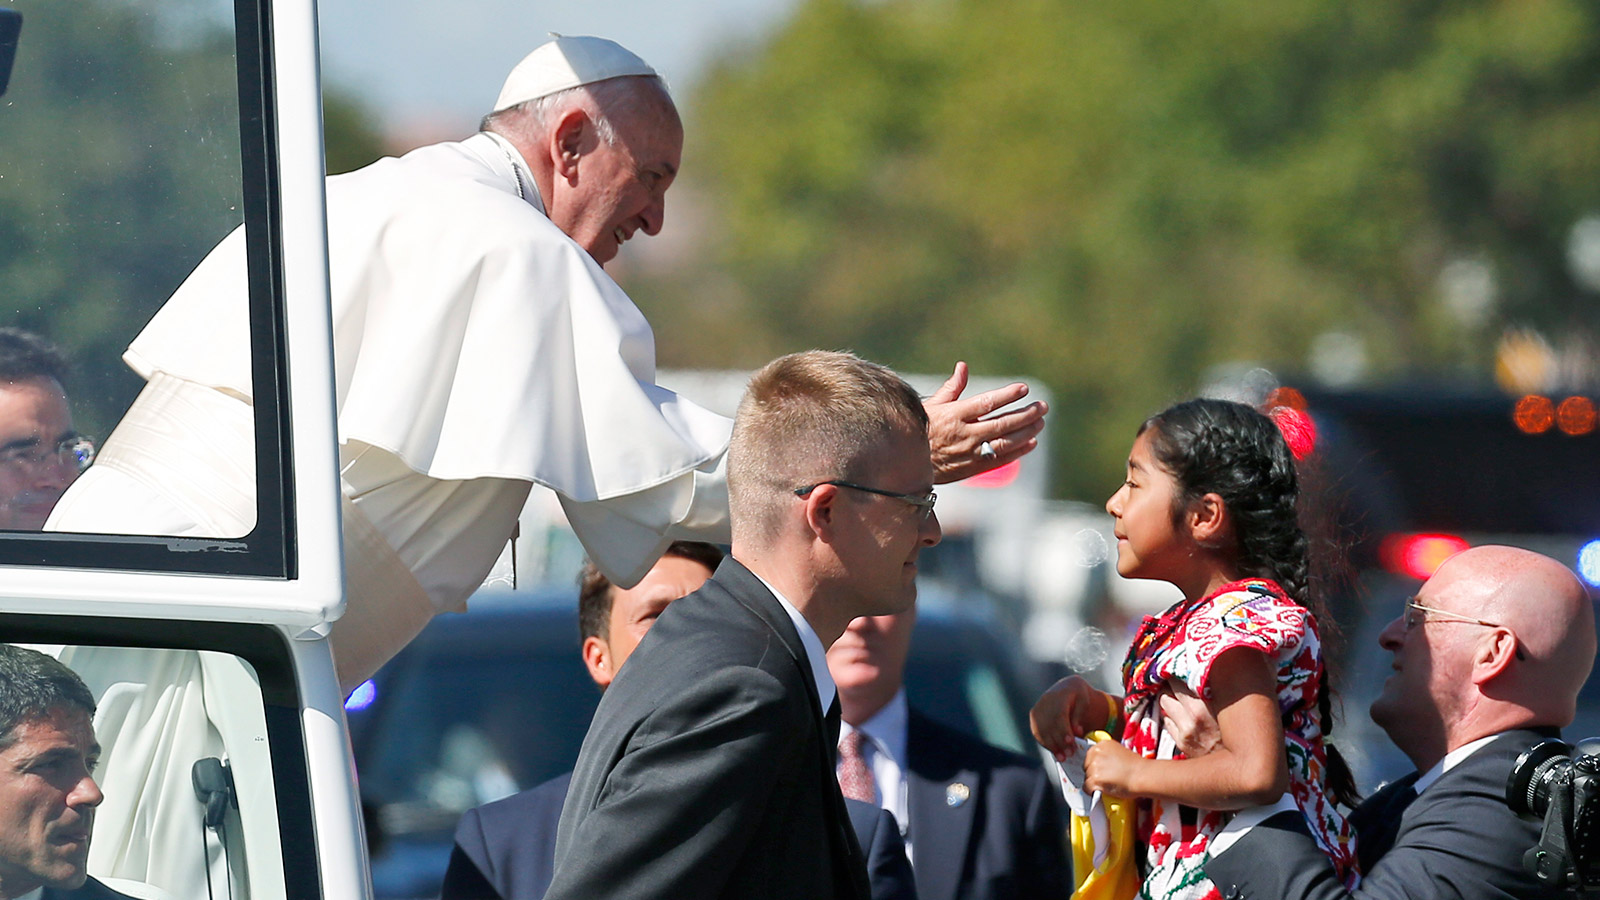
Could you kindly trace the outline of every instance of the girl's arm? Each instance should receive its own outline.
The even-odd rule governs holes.
[[[1121,720],[1122,698],[1095,689],[1081,676],[1074,675],[1059,681],[1042,695],[1030,712],[1030,724],[1036,740],[1059,760],[1075,752],[1074,738],[1102,729],[1116,737],[1115,725]]]
[[[1204,757],[1180,760],[1147,760],[1113,742],[1102,742],[1091,748],[1085,759],[1087,788],[1121,796],[1153,797],[1205,809],[1234,810],[1276,802],[1287,789],[1289,781],[1283,732],[1276,697],[1276,676],[1266,655],[1252,648],[1238,647],[1223,652],[1212,665],[1210,683],[1222,744]]]

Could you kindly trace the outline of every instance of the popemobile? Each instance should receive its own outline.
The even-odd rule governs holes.
[[[362,827],[341,693],[326,635],[344,610],[324,196],[324,164],[315,11],[311,0],[86,0],[67,4],[13,0],[0,15],[0,325],[47,336],[73,363],[65,383],[46,381],[71,409],[65,432],[48,431],[0,451],[8,476],[64,465],[72,476],[94,459],[93,435],[108,435],[144,383],[118,359],[124,348],[211,247],[242,224],[248,262],[252,440],[223,449],[255,482],[255,512],[251,526],[214,537],[0,530],[0,641],[34,647],[57,657],[82,677],[97,701],[94,728],[102,749],[95,778],[104,796],[95,812],[87,872],[120,895],[146,898],[260,900],[371,897]],[[220,486],[198,482],[185,488],[203,494]]]

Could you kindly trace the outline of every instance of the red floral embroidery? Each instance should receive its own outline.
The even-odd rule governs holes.
[[[1279,705],[1285,726],[1285,746],[1290,776],[1290,792],[1320,846],[1326,851],[1349,887],[1358,883],[1353,830],[1324,792],[1326,757],[1316,695],[1325,676],[1316,619],[1268,579],[1250,579],[1231,583],[1197,602],[1181,602],[1158,617],[1147,617],[1134,640],[1124,664],[1125,726],[1122,744],[1149,760],[1182,758],[1162,729],[1157,697],[1169,678],[1182,679],[1199,695],[1210,697],[1209,677],[1213,663],[1224,651],[1237,647],[1254,647],[1276,661]],[[1184,811],[1179,805],[1148,799],[1140,801],[1138,833],[1147,850],[1148,873],[1140,897],[1165,900],[1207,900],[1220,896],[1203,871],[1211,839],[1224,828],[1233,813],[1204,809]]]

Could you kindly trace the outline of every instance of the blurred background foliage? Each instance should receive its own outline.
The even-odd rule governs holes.
[[[1493,389],[1593,389],[1600,322],[1600,6],[1576,0],[1390,0],[1386,2],[1183,0],[802,0],[787,23],[763,42],[730,51],[696,84],[678,87],[688,132],[684,173],[670,200],[672,233],[630,251],[615,271],[656,327],[662,366],[748,368],[805,346],[848,347],[907,371],[946,372],[959,357],[983,374],[1028,376],[1054,392],[1054,494],[1099,501],[1116,482],[1136,423],[1224,372],[1264,366],[1284,377],[1345,386],[1428,380]],[[94,14],[48,15],[26,0],[14,0],[28,16],[13,84],[0,106],[0,279],[9,294],[8,320],[62,341],[80,362],[73,397],[84,430],[103,436],[140,385],[118,356],[202,254],[239,221],[235,111],[188,87],[231,77],[232,33],[213,0],[81,0]],[[328,84],[324,99],[329,171],[347,171],[385,152],[374,122],[353,97]],[[58,106],[82,87],[100,102],[62,125]]]
[[[1344,384],[1426,379],[1489,387],[1509,345],[1544,348],[1535,382],[1593,383],[1600,279],[1583,279],[1581,222],[1600,211],[1600,6],[1567,0],[1394,0],[1384,3],[1137,0],[1108,4],[1070,0],[808,0],[769,42],[724,59],[684,100],[688,134],[683,195],[704,208],[704,231],[684,259],[624,281],[656,327],[662,365],[747,367],[801,346],[848,347],[908,371],[945,371],[960,357],[985,374],[1030,375],[1055,392],[1055,493],[1099,500],[1117,481],[1136,423],[1225,367],[1265,366],[1281,375]]]

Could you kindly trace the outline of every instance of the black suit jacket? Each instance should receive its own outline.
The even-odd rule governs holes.
[[[455,834],[455,842],[439,900],[541,900],[553,876],[557,830],[563,804],[573,775],[569,772],[526,791],[465,812]]]
[[[1223,853],[1208,861],[1207,873],[1225,897],[1280,900],[1356,898],[1391,900],[1402,898],[1493,900],[1556,897],[1523,869],[1522,854],[1538,841],[1539,824],[1516,817],[1505,803],[1505,782],[1518,755],[1547,736],[1522,730],[1504,733],[1445,773],[1404,809],[1397,822],[1371,813],[1393,801],[1388,790],[1377,792],[1357,810],[1358,842],[1371,837],[1377,846],[1362,848],[1362,859],[1372,859],[1356,892],[1346,891],[1309,835],[1300,815],[1282,814],[1253,829]],[[1391,835],[1384,835],[1383,823],[1393,826]]]
[[[868,900],[865,866],[834,775],[833,740],[827,735],[809,662],[792,621],[764,584],[738,562],[728,558],[701,590],[670,604],[605,692],[582,748],[559,825],[555,875],[546,896],[551,900],[728,898]]]
[[[553,876],[556,834],[562,807],[572,776],[569,772],[531,789],[468,811],[456,830],[455,842],[439,900],[542,900]],[[873,805],[845,799],[846,808],[859,844],[866,853],[872,900],[917,900],[911,866],[906,856],[900,831],[892,815]]]
[[[925,900],[1025,900],[1032,898],[1066,898],[1071,892],[1063,826],[1055,787],[1040,761],[995,747],[911,710],[908,717],[906,771],[913,864],[919,897]]]
[[[113,890],[90,876],[83,886],[75,890],[57,890],[46,887],[42,894],[42,900],[134,900],[129,896]]]

